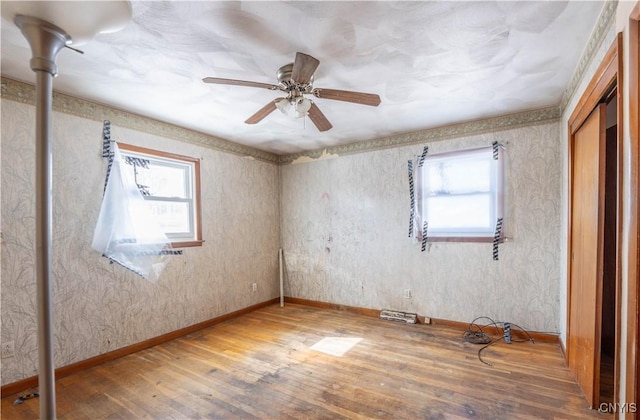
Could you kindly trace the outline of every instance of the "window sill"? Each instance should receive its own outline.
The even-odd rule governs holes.
[[[194,241],[175,242],[171,242],[172,249],[173,248],[177,248],[196,247],[201,246],[204,242],[204,240],[198,240]]]
[[[494,243],[494,237],[475,237],[471,236],[467,237],[463,236],[441,236],[443,237],[435,236],[427,236],[427,243],[438,242],[454,242],[477,243]],[[499,239],[499,243],[504,243],[506,238],[502,237]]]

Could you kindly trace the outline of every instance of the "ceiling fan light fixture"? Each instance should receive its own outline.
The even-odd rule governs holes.
[[[275,100],[275,101],[277,109],[279,109],[283,114],[288,115],[289,115],[289,110],[291,106],[290,101],[286,98],[279,98]]]
[[[296,117],[298,118],[302,118],[308,115],[308,113],[311,107],[312,101],[306,98],[302,98],[297,101],[296,106]]]

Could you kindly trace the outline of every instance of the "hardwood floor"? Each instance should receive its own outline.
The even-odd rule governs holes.
[[[320,419],[353,418],[391,418],[395,419],[448,418],[509,419],[520,418],[605,418],[609,417],[589,409],[565,363],[558,344],[529,342],[506,344],[502,340],[483,351],[482,358],[493,366],[486,366],[478,360],[477,352],[481,346],[464,342],[460,331],[441,326],[409,325],[342,311],[288,304],[283,308],[273,305],[189,335],[57,380],[57,414],[60,419],[128,419],[299,418]],[[2,419],[38,419],[38,398],[14,406],[15,399],[33,389],[20,394],[4,397],[1,404]],[[334,356],[310,348],[326,337],[362,338],[344,356]]]

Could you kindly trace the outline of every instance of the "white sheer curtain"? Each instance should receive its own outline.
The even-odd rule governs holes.
[[[117,263],[151,281],[157,280],[167,262],[163,252],[170,248],[170,241],[161,228],[142,195],[136,183],[132,172],[128,169],[116,143],[113,143],[113,160],[108,174],[108,178],[98,219],[93,238],[92,248],[100,252],[112,261]]]

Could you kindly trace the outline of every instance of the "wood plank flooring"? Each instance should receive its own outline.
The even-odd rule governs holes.
[[[526,342],[507,344],[502,340],[483,351],[482,358],[493,366],[483,365],[476,355],[481,346],[464,342],[460,331],[441,326],[409,325],[342,311],[288,304],[283,308],[273,305],[189,335],[57,380],[57,414],[60,419],[231,419],[239,418],[290,419],[337,419],[341,418],[430,419],[609,418],[589,409],[565,363],[558,344]],[[2,419],[38,419],[38,399],[31,399],[18,406],[12,403],[17,398],[27,392],[2,398]],[[340,358],[310,348],[325,337],[346,337],[363,339]]]

